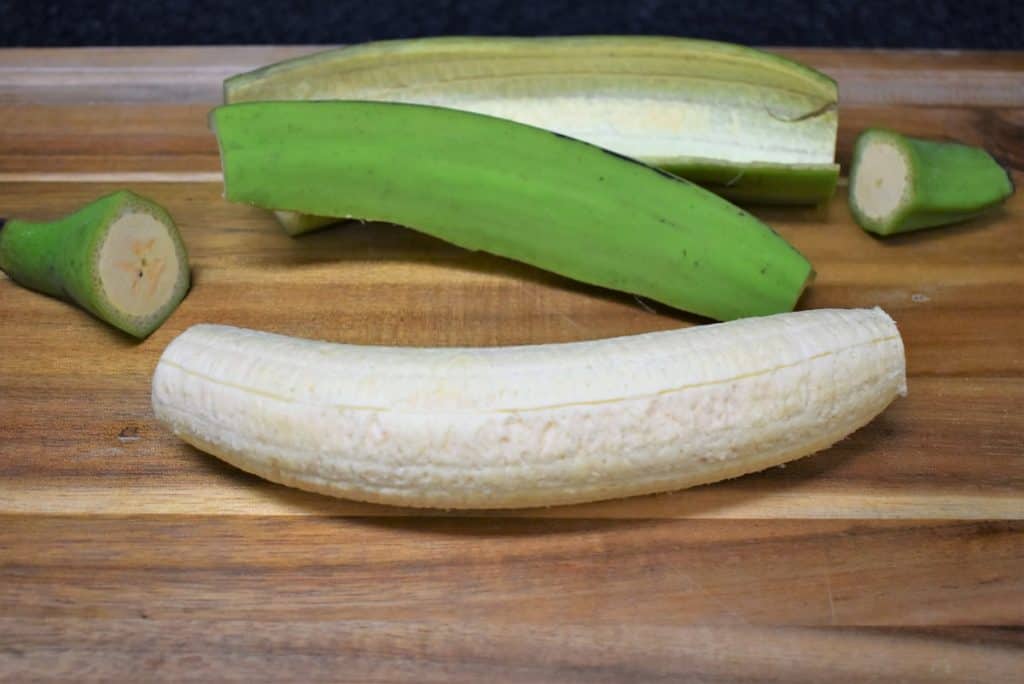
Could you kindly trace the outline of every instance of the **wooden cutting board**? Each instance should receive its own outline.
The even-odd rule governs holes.
[[[374,506],[320,497],[260,481],[181,443],[153,421],[149,404],[150,373],[167,342],[194,322],[217,322],[336,341],[417,345],[488,345],[578,340],[693,325],[700,321],[655,304],[581,285],[503,259],[464,251],[396,226],[351,223],[298,239],[287,238],[265,213],[222,200],[216,144],[205,123],[225,76],[300,53],[310,48],[0,50],[0,214],[40,220],[54,217],[123,186],[159,200],[176,217],[191,254],[195,287],[171,320],[143,343],[132,342],[71,307],[0,280],[0,679],[351,679],[365,681],[879,681],[1012,681],[1024,666],[1024,192],[984,220],[881,241],[858,230],[847,215],[845,185],[824,209],[754,209],[813,260],[820,275],[804,307],[882,306],[897,319],[907,346],[910,393],[869,426],[826,452],[764,473],[684,492],[581,506],[499,513],[437,514]],[[839,159],[846,166],[856,132],[871,124],[986,146],[1024,183],[1024,54],[784,50],[837,78],[841,93]]]

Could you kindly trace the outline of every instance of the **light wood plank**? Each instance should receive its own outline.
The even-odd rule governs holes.
[[[0,620],[0,636],[6,644],[0,652],[0,669],[17,681],[40,677],[93,681],[120,679],[127,672],[145,671],[147,680],[320,681],[473,683],[488,680],[504,682],[728,682],[818,684],[822,681],[932,683],[1012,682],[1024,665],[1024,644],[1019,632],[995,629],[821,629],[751,626],[682,626],[494,625],[486,622],[361,620],[265,622],[253,621],[155,620],[142,617],[111,620],[73,619]]]
[[[425,620],[509,624],[618,626],[704,624],[761,624],[878,626],[1024,625],[1024,522],[601,520],[203,517],[178,515],[167,517],[0,516],[0,542],[5,558],[0,570],[0,612],[4,617],[126,619],[145,615],[153,619],[336,620]]]

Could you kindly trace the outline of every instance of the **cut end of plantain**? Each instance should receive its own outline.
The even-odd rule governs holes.
[[[186,254],[175,225],[163,211],[156,211],[138,196],[127,197],[123,211],[112,220],[99,247],[97,258],[97,285],[109,308],[109,323],[137,337],[146,337],[167,318],[186,294],[190,280]]]
[[[0,269],[23,287],[74,303],[110,325],[138,338],[145,338],[167,319],[187,293],[191,281],[186,250],[175,225],[168,213],[156,203],[126,190],[105,196],[61,219],[45,223],[11,220],[0,234]]]
[[[855,173],[851,174],[850,185],[851,205],[860,214],[859,221],[866,229],[886,235],[898,220],[907,202],[912,183],[910,162],[905,151],[897,142],[886,137],[875,140],[868,140],[861,150]]]
[[[869,129],[861,134],[856,143],[850,177],[849,209],[862,229],[881,235],[888,235],[954,223],[968,219],[1002,203],[1014,192],[1008,173],[983,149],[958,143],[924,140],[881,129]]]

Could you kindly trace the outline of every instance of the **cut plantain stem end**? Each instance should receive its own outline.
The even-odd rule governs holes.
[[[109,324],[140,339],[149,335],[170,315],[187,292],[190,281],[186,250],[172,218],[164,209],[152,201],[128,191],[121,191],[104,196],[66,216],[49,222],[10,221],[0,235],[0,269],[12,280],[31,290],[72,302]]]

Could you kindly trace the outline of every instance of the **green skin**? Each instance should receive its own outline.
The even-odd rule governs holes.
[[[682,156],[648,157],[627,148],[615,150],[683,177],[729,199],[752,204],[822,204],[833,196],[840,169],[831,159],[835,143],[837,90],[835,82],[824,74],[778,55],[728,43],[656,36],[583,36],[550,38],[440,37],[374,42],[314,53],[228,78],[224,84],[224,102],[327,99],[393,101],[430,104],[472,110],[475,102],[513,98],[540,101],[586,91],[624,100],[651,99],[685,91],[698,102],[715,101],[721,120],[728,120],[740,103],[761,110],[765,118],[792,123],[766,134],[759,161],[742,163],[720,159]],[[813,144],[801,140],[802,131],[816,130],[815,146],[831,137],[828,163],[779,163],[776,146]],[[574,135],[558,127],[558,122],[524,121]],[[774,110],[795,112],[788,120]],[[765,89],[752,95],[751,84]],[[758,98],[753,104],[741,98]]]
[[[121,191],[103,197],[67,216],[52,222],[7,221],[0,229],[0,269],[15,282],[27,288],[76,304],[96,317],[137,338],[146,338],[172,313],[187,292],[189,285],[188,267],[182,269],[171,300],[147,315],[132,315],[120,310],[108,300],[104,293],[98,263],[100,249],[109,227],[126,212],[146,212],[168,227],[181,264],[187,264],[187,254],[172,220],[163,208],[149,200],[127,191]]]
[[[688,180],[718,195],[737,202],[764,205],[799,205],[829,197],[833,194],[838,176],[838,166],[790,165],[743,165],[693,161],[684,163],[677,159],[652,164]],[[345,219],[298,213],[287,220],[277,217],[287,233],[293,237],[334,225]]]
[[[826,203],[834,193],[839,174],[839,165],[811,165],[758,163],[754,164],[743,164],[698,160],[671,159],[663,160],[654,159],[646,162],[700,185],[706,189],[731,201],[756,205],[809,205]]]
[[[449,109],[405,104],[334,101],[246,103],[219,107],[211,117],[220,145],[227,199],[263,207],[323,215],[387,221],[408,226],[463,247],[511,258],[587,283],[640,295],[721,321],[791,311],[814,273],[808,261],[776,233],[745,211],[687,181],[600,148],[550,132],[501,119]]]
[[[1008,171],[1000,165],[983,149],[957,143],[932,141],[905,136],[889,130],[875,128],[864,131],[856,141],[850,175],[852,188],[861,169],[863,155],[868,146],[881,142],[892,144],[902,153],[908,164],[910,178],[907,190],[899,206],[887,216],[879,220],[871,218],[858,205],[852,191],[850,197],[851,214],[863,229],[884,236],[951,224],[969,219],[1000,205],[1014,193],[1014,187]]]

